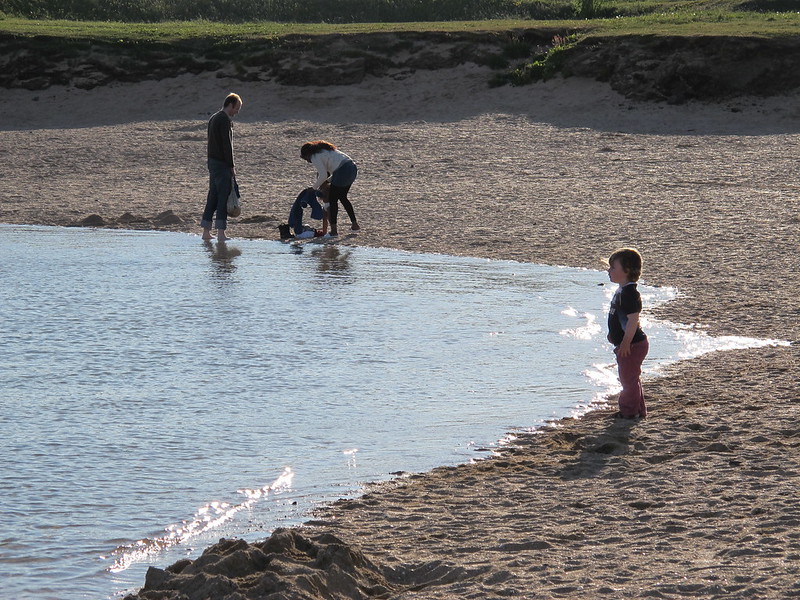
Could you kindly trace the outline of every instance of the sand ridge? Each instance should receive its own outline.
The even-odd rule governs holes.
[[[93,90],[0,91],[13,110],[0,117],[1,222],[64,225],[98,214],[108,226],[132,226],[119,218],[130,212],[146,227],[195,232],[205,193],[205,121],[228,90],[241,92],[246,104],[234,131],[245,213],[231,222],[230,235],[274,239],[296,193],[312,181],[314,173],[297,157],[301,142],[320,137],[334,141],[359,162],[360,176],[351,194],[363,231],[342,236],[339,243],[599,268],[599,260],[619,245],[633,245],[643,251],[646,283],[679,287],[682,297],[659,310],[658,315],[719,333],[800,340],[798,154],[800,119],[796,98],[741,99],[720,105],[640,105],[626,101],[597,82],[557,79],[539,87],[487,89],[480,68],[465,67],[444,72],[407,74],[344,88],[283,88],[269,84],[244,84],[203,76]],[[317,598],[346,572],[357,584],[327,597],[457,598],[530,597],[784,598],[799,595],[798,420],[798,344],[787,347],[719,353],[674,366],[668,376],[646,383],[650,416],[641,423],[619,423],[601,411],[581,420],[559,422],[542,434],[526,437],[494,459],[381,484],[361,499],[341,502],[315,516],[313,526],[287,536],[284,597]],[[245,593],[247,577],[220,568],[194,576],[227,578],[225,598]],[[180,222],[157,224],[157,217],[169,209]],[[225,545],[225,556],[257,551]],[[140,598],[179,597],[152,589]],[[341,563],[323,558],[340,551],[351,557]],[[154,571],[152,584],[170,579]],[[362,573],[359,555],[372,566]]]

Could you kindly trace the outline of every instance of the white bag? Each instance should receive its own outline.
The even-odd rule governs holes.
[[[241,213],[241,199],[237,182],[234,177],[232,180],[231,190],[227,202],[227,215],[230,217],[238,217]]]

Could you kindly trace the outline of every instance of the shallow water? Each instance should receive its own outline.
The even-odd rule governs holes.
[[[612,354],[605,340],[605,310],[613,289],[603,272],[310,243],[300,246],[253,240],[234,241],[223,247],[186,234],[0,226],[1,272],[6,292],[0,319],[4,374],[0,402],[0,566],[4,598],[102,598],[142,585],[147,565],[164,566],[227,535],[259,540],[275,527],[302,522],[317,503],[354,495],[365,482],[482,457],[509,431],[529,430],[552,418],[581,413],[600,401],[615,385]],[[672,361],[714,350],[770,343],[746,338],[714,339],[692,329],[647,320],[652,350],[645,367],[651,372]],[[641,287],[648,308],[674,297],[676,290]]]

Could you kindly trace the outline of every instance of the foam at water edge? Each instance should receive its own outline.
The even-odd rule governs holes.
[[[764,339],[741,336],[726,336],[714,337],[689,325],[684,325],[652,319],[644,320],[644,325],[667,329],[675,338],[681,349],[675,358],[657,361],[645,361],[643,368],[643,377],[659,377],[664,375],[667,367],[683,360],[689,360],[713,352],[770,347],[786,347],[791,345],[791,341],[772,339]],[[591,368],[583,373],[600,389],[589,403],[576,407],[571,416],[578,418],[593,410],[607,406],[609,397],[621,391],[616,370],[616,363],[593,364]]]
[[[253,506],[257,502],[272,493],[290,490],[294,474],[291,468],[286,467],[281,475],[272,483],[257,489],[242,489],[236,491],[245,496],[246,500],[238,504],[214,501],[199,508],[192,519],[166,527],[163,535],[152,539],[146,538],[116,549],[112,553],[115,562],[106,569],[111,573],[117,573],[125,570],[132,564],[146,559],[168,548],[185,542],[230,520],[238,513]]]

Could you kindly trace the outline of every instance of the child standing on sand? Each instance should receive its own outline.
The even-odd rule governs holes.
[[[614,252],[608,260],[608,273],[610,281],[619,285],[612,299],[608,317],[608,339],[615,347],[614,351],[617,359],[619,377],[622,388],[619,398],[619,411],[616,415],[623,418],[644,418],[647,414],[640,377],[642,364],[649,350],[649,341],[639,325],[639,318],[642,307],[641,297],[637,289],[637,282],[641,274],[642,266],[642,258],[639,252],[632,248],[621,248]]]

